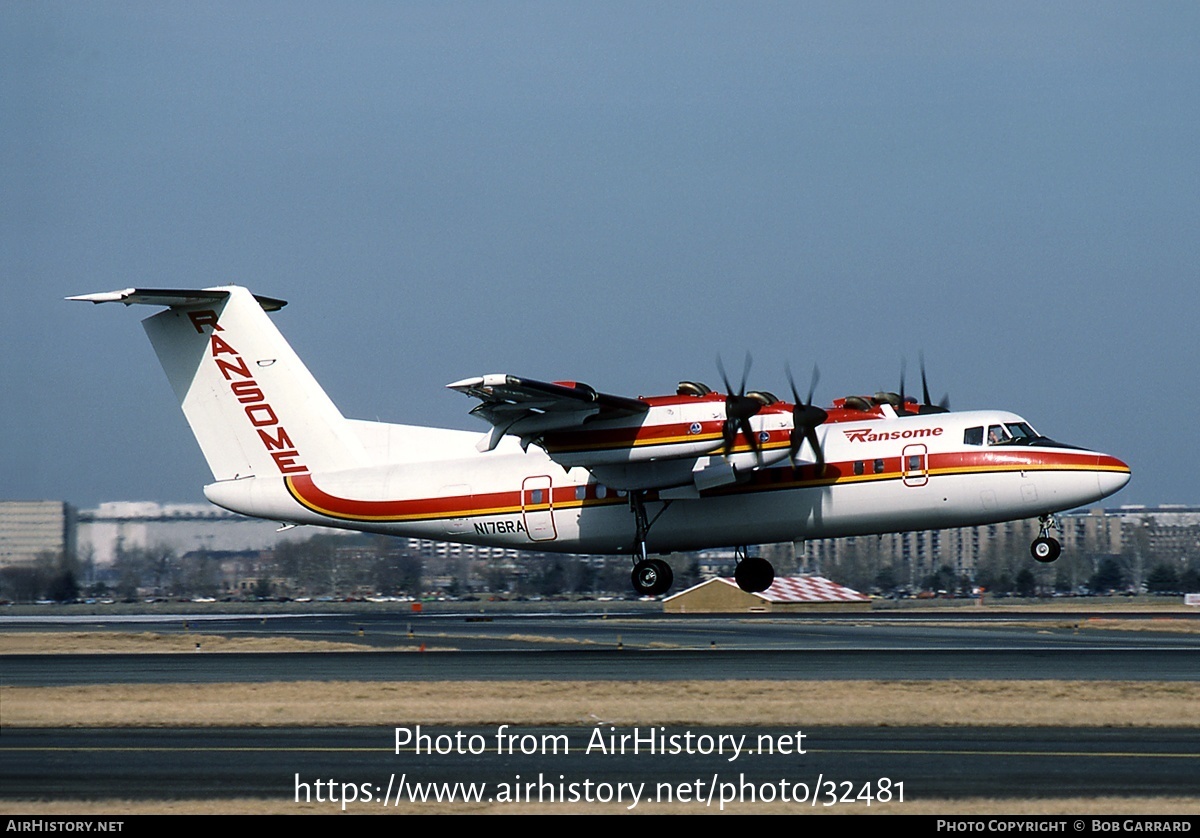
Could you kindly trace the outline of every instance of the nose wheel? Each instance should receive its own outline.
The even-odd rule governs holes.
[[[1032,557],[1037,561],[1043,563],[1052,563],[1061,555],[1061,544],[1056,538],[1049,536],[1049,530],[1054,529],[1061,531],[1061,526],[1053,514],[1039,516],[1040,534],[1032,543],[1030,549]]]
[[[1050,537],[1039,537],[1032,542],[1031,547],[1031,554],[1036,561],[1044,563],[1049,563],[1054,561],[1061,555],[1061,546],[1057,539]]]

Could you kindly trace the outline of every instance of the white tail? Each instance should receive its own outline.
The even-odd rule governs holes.
[[[195,290],[156,290],[136,289],[68,298],[76,300],[164,305],[168,308],[142,322],[216,481],[348,469],[365,464],[364,448],[349,424],[274,325],[265,311],[281,308],[285,302],[256,296],[243,287],[230,286]]]

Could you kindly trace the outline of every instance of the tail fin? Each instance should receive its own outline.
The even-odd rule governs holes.
[[[230,286],[197,290],[134,289],[68,298],[81,301],[163,305],[169,307],[142,322],[216,481],[255,476],[276,476],[345,469],[364,464],[363,447],[348,423],[265,313],[287,305],[284,301],[255,296],[243,287]]]

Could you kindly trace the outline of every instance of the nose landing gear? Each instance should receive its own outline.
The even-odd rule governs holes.
[[[1048,535],[1051,528],[1061,532],[1062,528],[1053,513],[1039,516],[1040,534],[1032,543],[1030,550],[1032,556],[1037,562],[1050,563],[1056,560],[1061,555],[1061,544],[1057,539]]]

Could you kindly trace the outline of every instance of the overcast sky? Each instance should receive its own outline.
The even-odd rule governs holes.
[[[935,400],[948,390],[953,408],[1011,408],[1048,436],[1112,453],[1132,464],[1133,482],[1108,503],[1200,503],[1196,480],[1200,402],[1200,6],[1193,2],[802,3],[0,2],[0,498],[62,498],[82,507],[124,499],[199,502],[210,476],[138,322],[154,310],[63,302],[63,296],[135,286],[183,287],[238,283],[291,302],[275,320],[348,417],[486,430],[447,382],[491,372],[580,381],[624,395],[669,393],[681,377],[715,382],[718,352],[732,371],[753,353],[752,387],[786,392],[785,361],[803,382],[820,365],[818,400],[897,387],[902,358],[917,391],[916,356],[925,353]]]

